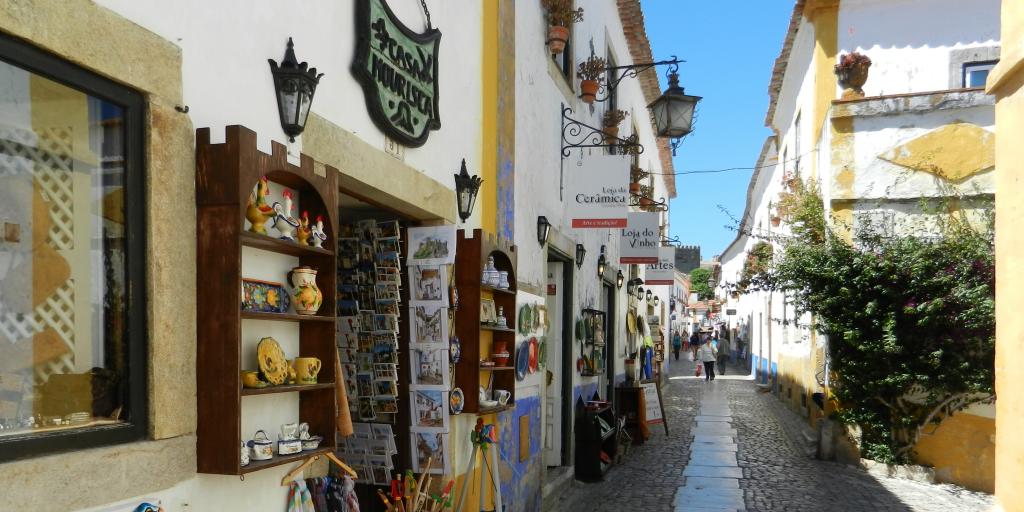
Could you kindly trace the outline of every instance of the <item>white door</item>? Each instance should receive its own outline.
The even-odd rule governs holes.
[[[562,332],[563,262],[547,262],[548,269],[546,302],[550,324],[547,334],[546,352],[547,370],[553,377],[547,382],[545,408],[545,418],[544,461],[547,466],[562,466],[562,399],[561,395],[562,379]]]

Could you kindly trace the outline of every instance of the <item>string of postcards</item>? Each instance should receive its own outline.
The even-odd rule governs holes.
[[[409,228],[408,233],[408,263],[410,294],[409,314],[411,330],[409,358],[410,362],[410,398],[411,414],[410,441],[414,473],[427,472],[444,475],[450,474],[449,431],[450,427],[449,406],[451,398],[451,373],[449,336],[451,332],[449,309],[450,304],[449,279],[455,256],[455,226]]]

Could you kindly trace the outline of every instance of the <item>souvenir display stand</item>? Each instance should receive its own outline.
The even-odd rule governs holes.
[[[455,386],[463,390],[465,397],[464,413],[487,414],[513,408],[515,400],[516,374],[516,258],[515,246],[489,235],[485,238],[481,230],[476,229],[468,239],[464,230],[458,230],[455,270],[455,283],[458,293],[460,308],[456,315],[455,330],[461,342],[461,360],[455,364]],[[507,288],[482,284],[482,272],[488,264],[489,258],[493,258],[494,267],[501,272],[507,272]],[[494,311],[502,310],[506,321],[504,326],[489,323],[482,317],[481,306],[484,301],[493,301]],[[494,390],[505,390],[511,395],[505,404],[481,404],[479,393],[481,386],[490,399]],[[495,347],[504,348],[508,353],[508,357],[494,358]]]
[[[585,407],[582,400],[578,398],[576,407],[577,415],[575,429],[575,479],[582,481],[594,481],[601,480],[604,474],[609,470],[616,455],[618,446],[618,432],[615,414],[610,404],[606,402],[589,402]]]
[[[581,316],[575,327],[575,337],[581,344],[581,365],[578,369],[582,377],[596,377],[604,375],[606,370],[606,339],[605,334],[607,326],[605,312],[593,309],[583,309]]]
[[[334,451],[336,424],[335,357],[335,301],[336,277],[335,244],[337,229],[337,169],[326,167],[324,176],[315,173],[313,159],[302,154],[298,167],[288,162],[285,146],[273,141],[271,155],[256,149],[256,133],[238,125],[227,127],[225,143],[211,145],[209,128],[197,129],[196,184],[197,218],[197,393],[198,397],[197,468],[200,473],[240,475]],[[243,247],[273,253],[267,257],[290,257],[296,267],[308,266],[318,271],[315,281],[320,290],[327,290],[316,314],[293,314],[286,312],[243,312],[240,304],[243,276]],[[291,355],[319,359],[322,364],[314,384],[269,386],[258,389],[243,387],[239,373],[257,364],[243,355],[243,338],[242,322],[254,320],[298,324],[298,354]],[[275,455],[269,460],[254,460],[243,466],[240,459],[240,446],[252,432],[242,432],[242,401],[277,393],[298,393],[298,416],[287,421],[308,423],[309,432],[324,436],[319,447],[290,455]],[[322,231],[328,241],[320,248],[246,230],[247,208],[252,215],[251,197],[264,176],[273,184],[295,191],[302,209],[325,219]],[[267,425],[263,428],[275,432],[277,425]]]
[[[634,445],[643,444],[644,440],[641,434],[641,397],[643,390],[635,381],[631,382],[628,381],[615,387],[615,406],[619,416],[625,418],[624,428],[629,434]]]

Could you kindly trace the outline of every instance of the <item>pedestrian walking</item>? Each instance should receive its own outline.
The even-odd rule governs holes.
[[[691,354],[691,360],[697,360],[696,355],[698,349],[702,343],[700,336],[698,331],[694,330],[689,339],[689,347]]]
[[[672,344],[675,360],[678,361],[681,348],[682,348],[682,338],[680,333],[677,329],[674,334],[672,340]]]
[[[724,337],[719,340],[717,348],[718,352],[718,364],[717,369],[720,375],[726,375],[725,369],[727,361],[731,358],[731,348],[729,339]]]
[[[710,337],[698,350],[697,357],[699,361],[703,363],[704,368],[705,378],[708,382],[715,379],[714,369],[717,356],[717,350],[712,346]]]

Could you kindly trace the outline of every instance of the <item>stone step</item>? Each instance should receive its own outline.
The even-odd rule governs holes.
[[[683,477],[702,477],[725,478],[743,478],[742,468],[736,467],[695,466],[688,465],[683,472]]]
[[[689,461],[687,467],[696,466],[710,466],[733,467],[737,467],[737,460],[736,453],[728,451],[695,450],[691,452]]]
[[[736,489],[740,488],[738,484],[739,480],[734,478],[695,477],[694,477],[687,477],[685,487],[698,489],[703,488],[721,488]]]

